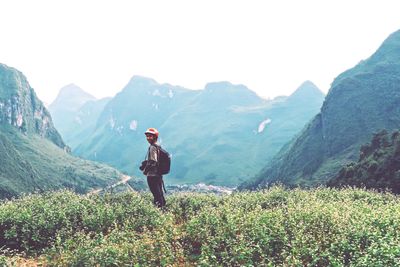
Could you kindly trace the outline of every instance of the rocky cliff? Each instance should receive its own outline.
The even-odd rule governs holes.
[[[60,135],[55,128],[50,115],[43,103],[39,100],[34,91],[29,84],[26,78],[20,71],[0,63],[0,124],[9,124],[16,128],[21,132],[26,134],[35,133],[50,140],[55,144],[61,148],[66,147]]]

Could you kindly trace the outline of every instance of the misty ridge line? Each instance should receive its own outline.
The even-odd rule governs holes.
[[[95,96],[87,91],[77,84],[73,82],[67,84],[59,89],[58,93],[52,101],[46,104],[46,106],[50,106],[50,105],[55,103],[59,97],[66,97],[62,94],[72,94],[82,92],[88,96],[92,100],[98,100],[106,98],[111,98],[115,97],[115,95],[119,93],[128,85],[134,80],[138,79],[139,80],[147,80],[155,86],[159,86],[161,87],[165,86],[173,88],[198,92],[202,92],[206,90],[210,86],[214,84],[220,84],[225,83],[236,87],[240,87],[244,89],[252,92],[258,96],[258,97],[268,101],[281,97],[287,96],[289,95],[282,94],[272,97],[267,97],[259,95],[260,94],[246,85],[241,83],[233,83],[229,81],[224,80],[209,82],[205,84],[204,88],[200,89],[196,88],[197,89],[186,87],[179,85],[174,85],[168,82],[164,83],[160,83],[151,77],[139,75],[133,75],[127,85],[126,85],[116,93],[115,92],[114,96],[109,95],[101,97]],[[298,87],[294,89],[290,95],[294,93],[300,87],[307,83],[315,84],[311,80],[306,80],[301,83]],[[319,90],[324,94],[325,94],[320,88]]]

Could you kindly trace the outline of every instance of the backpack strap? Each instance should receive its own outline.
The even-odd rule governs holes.
[[[157,144],[152,144],[156,147],[157,151],[157,166],[159,166],[160,162],[160,150],[161,146]]]
[[[147,154],[146,152],[145,160],[148,160],[148,157],[150,152],[150,148],[151,146],[155,146],[157,150],[157,164],[159,163],[160,155],[159,157],[160,153],[160,148],[162,147],[157,144],[153,144],[149,146],[148,149]]]
[[[150,145],[148,149],[148,150],[145,156],[145,161],[149,160],[148,159],[148,157],[150,150]]]
[[[157,149],[157,158],[158,156],[157,167],[158,167],[160,163],[160,152],[161,146],[157,144],[154,144],[154,145]],[[162,186],[165,193],[167,193],[164,182],[163,177],[164,176],[160,175],[162,183]]]

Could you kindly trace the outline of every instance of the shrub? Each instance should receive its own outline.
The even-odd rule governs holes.
[[[49,266],[182,266],[187,265],[216,266],[397,266],[400,261],[400,203],[397,195],[349,188],[341,189],[318,188],[311,190],[287,190],[282,187],[274,187],[264,191],[236,193],[231,195],[219,196],[207,194],[178,194],[167,197],[168,211],[162,211],[154,207],[148,194],[124,193],[100,196],[81,196],[68,191],[64,191],[27,196],[0,204],[0,247],[8,253],[0,253],[0,263],[24,262],[22,256],[34,256],[30,261]],[[18,249],[17,254],[10,253],[11,249]]]

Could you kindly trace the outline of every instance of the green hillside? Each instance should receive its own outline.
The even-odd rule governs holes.
[[[339,189],[287,190],[280,187],[275,187],[265,191],[218,196],[209,194],[175,194],[167,197],[168,211],[161,211],[154,207],[150,194],[127,193],[123,194],[82,196],[66,191],[27,196],[19,199],[0,203],[0,243],[4,252],[0,255],[0,265],[33,266],[316,266],[400,266],[400,201],[398,196],[355,189]]]
[[[0,198],[15,196],[24,193],[36,191],[45,191],[64,188],[70,188],[79,193],[83,193],[95,188],[104,187],[121,178],[121,173],[108,166],[74,157],[48,140],[39,136],[35,135],[26,136],[11,127],[0,125],[0,154],[3,156],[0,164]]]
[[[397,31],[387,38],[378,50],[368,59],[362,62],[352,69],[345,72],[335,79],[322,107],[320,112],[302,131],[300,135],[285,146],[279,153],[254,179],[243,184],[240,188],[252,188],[263,187],[276,182],[281,182],[288,185],[312,186],[325,183],[336,175],[340,168],[349,162],[357,160],[360,147],[371,139],[374,133],[383,129],[390,131],[396,129],[400,124],[400,31]]]
[[[360,150],[360,156],[358,161],[350,163],[340,170],[338,175],[328,182],[329,186],[339,187],[346,186],[353,186],[378,189],[383,190],[390,190],[395,193],[400,193],[400,131],[395,131],[391,134],[384,130],[382,132],[376,133],[370,142],[362,146]]]

